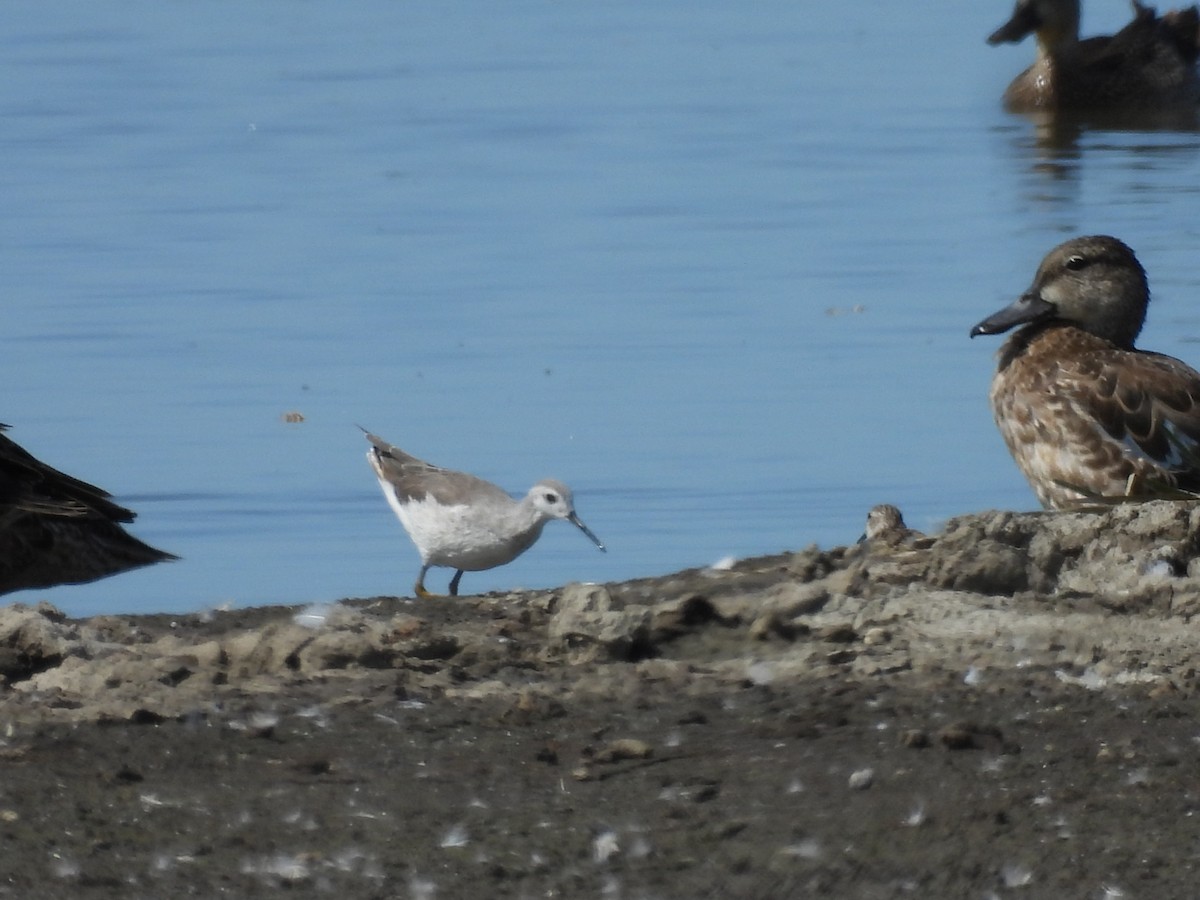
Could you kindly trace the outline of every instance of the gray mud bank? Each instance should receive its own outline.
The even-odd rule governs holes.
[[[313,607],[248,609],[197,616],[106,616],[73,622],[46,604],[0,611],[0,896],[22,897],[689,898],[726,897],[1183,898],[1200,896],[1200,728],[1195,697],[1198,642],[1190,618],[1200,606],[1200,505],[1158,502],[1081,513],[989,513],[958,518],[927,539],[790,553],[626,583],[452,599],[371,598]]]

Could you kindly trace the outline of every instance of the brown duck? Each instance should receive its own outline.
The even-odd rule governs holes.
[[[1200,81],[1195,67],[1200,50],[1200,12],[1195,5],[1158,16],[1154,9],[1133,0],[1134,19],[1116,34],[1079,40],[1080,0],[1017,0],[1011,19],[989,36],[988,44],[1016,43],[1032,32],[1038,37],[1036,61],[1012,81],[1004,95],[1005,106],[1013,111],[1025,112],[1037,109],[1095,111],[1195,105],[1200,98]]]
[[[1002,347],[990,394],[993,415],[1011,453],[1044,507],[1061,509],[1087,502],[1200,495],[1200,374],[1178,359],[1133,347],[1145,318],[1149,296],[1146,274],[1130,248],[1112,236],[1090,236],[1073,239],[1053,248],[1041,263],[1031,286],[1014,303],[971,328],[970,336],[998,334],[1023,325]]]

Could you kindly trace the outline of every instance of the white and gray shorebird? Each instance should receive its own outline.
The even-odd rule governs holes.
[[[449,584],[449,595],[456,596],[463,571],[485,570],[508,563],[530,548],[538,539],[546,522],[562,518],[574,524],[604,552],[605,546],[580,519],[574,510],[572,493],[566,485],[551,479],[539,481],[519,502],[500,487],[468,473],[441,468],[418,459],[363,429],[371,446],[366,455],[387,500],[417,548],[423,562],[414,589],[418,597],[434,596],[424,587],[424,578],[430,567],[439,566],[457,569]]]

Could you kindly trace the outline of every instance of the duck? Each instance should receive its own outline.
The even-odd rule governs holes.
[[[1039,264],[1031,286],[1012,303],[971,328],[970,337],[1017,331],[1002,344],[989,395],[994,419],[1013,458],[1044,508],[1062,510],[1093,504],[1168,498],[1190,498],[1200,495],[1200,374],[1180,359],[1135,347],[1146,317],[1150,296],[1147,274],[1130,247],[1114,236],[1095,235],[1073,238],[1053,248]]]
[[[428,570],[436,565],[456,569],[449,584],[449,596],[457,596],[463,571],[480,571],[504,565],[528,550],[538,540],[547,521],[565,519],[582,531],[603,553],[607,548],[576,514],[572,491],[563,483],[552,478],[537,482],[519,502],[499,486],[474,475],[429,464],[361,428],[370,444],[366,456],[388,503],[419,552],[422,564],[413,589],[419,598],[437,597],[423,585]]]
[[[1014,113],[1047,110],[1103,111],[1117,109],[1145,111],[1146,107],[1195,106],[1200,98],[1200,82],[1195,65],[1200,54],[1200,10],[1195,5],[1159,16],[1153,8],[1133,0],[1134,19],[1116,34],[1079,40],[1080,0],[1017,0],[1011,18],[986,39],[990,45],[1019,42],[1030,33],[1036,33],[1037,51],[1034,63],[1011,82],[1004,95],[1005,107]]]
[[[0,424],[0,594],[26,589],[44,589],[60,585],[85,583],[156,563],[179,558],[140,541],[121,526],[135,520],[134,512],[116,503],[109,492],[64,473],[40,461],[4,433],[11,426]]]

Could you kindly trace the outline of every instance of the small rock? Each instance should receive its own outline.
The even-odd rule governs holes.
[[[870,788],[873,783],[874,775],[874,770],[871,768],[864,768],[851,773],[848,780],[849,787],[854,790],[864,790]]]
[[[818,631],[817,636],[824,641],[834,643],[852,643],[858,640],[858,634],[852,626],[843,623],[827,627]]]
[[[863,636],[863,643],[869,646],[874,646],[886,643],[891,640],[891,633],[885,628],[876,626],[868,629]]]
[[[626,660],[635,658],[650,642],[651,609],[644,606],[627,606],[602,586],[587,584],[571,584],[564,590],[558,608],[549,622],[548,636],[551,640],[562,644],[570,650],[572,662],[579,664],[601,659]]]
[[[938,733],[939,741],[949,750],[981,749],[990,744],[996,746],[1001,752],[1008,753],[1020,752],[1017,747],[1005,741],[1002,731],[997,726],[982,726],[971,723],[956,723],[941,729]]]
[[[753,640],[765,641],[775,636],[791,642],[804,631],[803,627],[787,620],[780,615],[778,611],[768,610],[755,618],[748,628],[748,634]]]
[[[592,760],[597,763],[611,763],[629,759],[645,759],[651,757],[654,749],[646,742],[638,739],[626,738],[613,741],[593,755]]]

